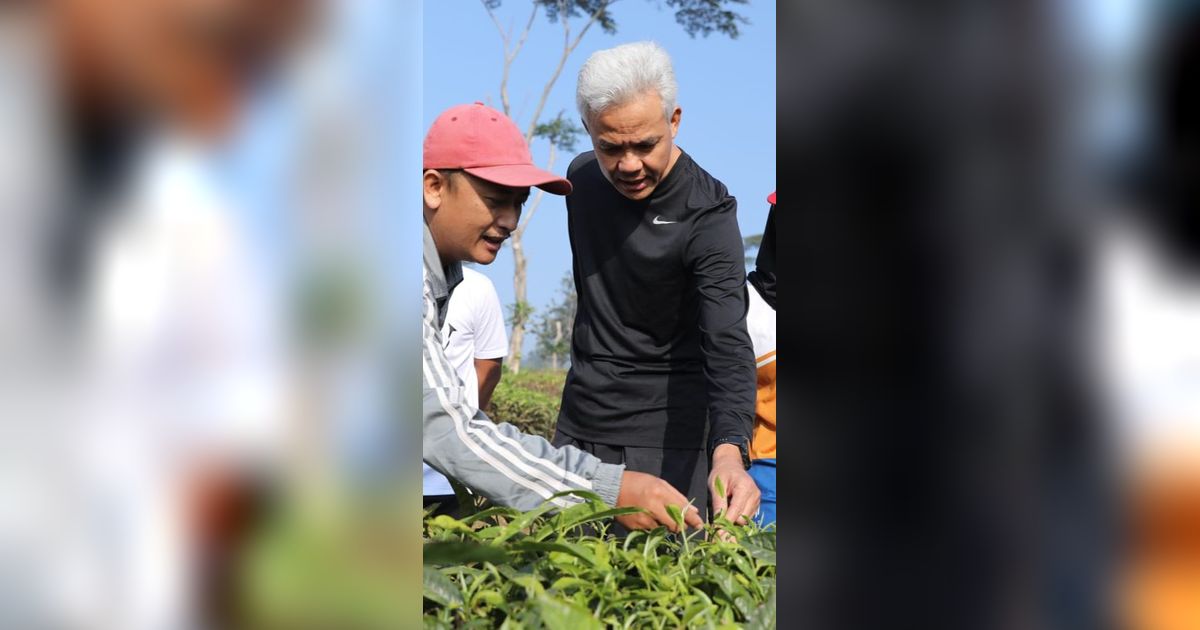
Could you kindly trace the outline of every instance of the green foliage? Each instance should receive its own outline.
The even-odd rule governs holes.
[[[574,285],[572,273],[568,270],[561,280],[560,297],[559,301],[545,308],[536,322],[533,331],[537,341],[535,354],[542,364],[549,363],[552,368],[557,368],[569,359],[575,316],[577,308],[577,295]]]
[[[417,533],[410,509],[378,500],[368,508],[351,509],[343,505],[328,510],[305,510],[295,503],[269,516],[252,537],[246,551],[238,559],[236,627],[269,630],[319,630],[327,628],[343,628],[355,630],[381,630],[400,627],[411,618],[413,599],[396,593],[411,593],[420,579],[413,566],[417,559],[409,542]]]
[[[594,493],[575,491],[556,494],[583,498],[582,502],[553,513],[548,503],[527,512],[495,507],[458,519],[447,516],[425,517],[425,628],[637,628],[775,628],[775,530],[732,524],[720,516],[699,530],[683,535],[672,534],[662,527],[616,539],[606,533],[613,517],[639,510],[635,508],[610,509]],[[716,533],[723,528],[737,540],[721,540]],[[492,557],[480,556],[485,547],[490,548]],[[462,546],[461,554],[448,552]]]
[[[672,534],[664,528],[635,532],[624,538],[609,537],[606,532],[614,516],[640,511],[636,508],[608,508],[594,493],[571,491],[554,496],[578,495],[583,501],[554,513],[549,503],[525,513],[510,508],[492,507],[459,520],[442,515],[424,520],[425,556],[425,628],[475,627],[564,628],[775,628],[776,533],[773,527],[765,531],[754,524],[736,526],[720,516],[702,529],[682,535]],[[728,542],[717,537],[718,530],[729,532],[737,539]],[[490,549],[492,556],[484,559],[481,549]],[[457,556],[449,552],[458,546],[464,550]]]
[[[763,234],[759,233],[743,237],[743,244],[745,255],[745,264],[749,267],[753,267],[756,263],[757,250],[760,248]],[[755,255],[751,255],[750,251],[754,251]]]
[[[509,324],[514,327],[521,326],[525,323],[535,310],[533,306],[527,302],[519,301],[507,306],[509,314]]]
[[[545,139],[564,152],[571,153],[575,151],[579,137],[587,132],[571,118],[567,117],[564,110],[560,110],[554,119],[549,122],[536,125],[532,136]]]
[[[749,23],[746,18],[728,8],[732,5],[747,4],[749,0],[667,0],[665,4],[675,10],[675,19],[688,35],[694,37],[698,34],[706,37],[715,32],[736,39],[740,33],[737,25]],[[533,0],[544,9],[547,19],[551,22],[558,22],[563,14],[570,18],[596,16],[596,21],[605,32],[611,35],[616,33],[618,27],[609,9],[616,0]],[[500,0],[485,0],[486,5],[494,9],[501,4]]]
[[[610,5],[616,0],[534,0],[535,3],[543,7],[547,19],[551,22],[558,22],[564,12],[567,18],[596,16],[596,20],[603,30],[610,35],[616,33],[616,24],[609,10]]]
[[[499,383],[493,393],[488,414],[495,422],[508,422],[518,427],[524,432],[550,438],[553,434],[558,415],[565,375],[563,371],[542,370],[538,371],[527,370],[515,375],[505,369]]]
[[[324,349],[338,345],[362,330],[365,324],[368,307],[366,280],[361,270],[348,262],[335,260],[316,263],[303,274],[294,294],[292,307],[297,316],[299,334],[306,344],[314,348]]]
[[[735,4],[747,4],[749,0],[667,0],[667,5],[676,9],[675,16],[676,22],[682,26],[688,35],[694,37],[699,34],[706,37],[715,32],[728,36],[734,40],[741,34],[737,25],[749,23],[746,18],[726,7]]]

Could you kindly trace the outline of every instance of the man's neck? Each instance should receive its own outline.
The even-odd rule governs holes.
[[[682,153],[682,151],[677,144],[672,144],[671,156],[667,166],[662,175],[662,179],[664,179],[670,174]]]
[[[427,216],[426,215],[425,228],[429,233],[430,240],[433,242],[438,258],[440,264],[443,269],[447,268],[456,261],[449,260],[438,245],[437,239],[429,225]]]

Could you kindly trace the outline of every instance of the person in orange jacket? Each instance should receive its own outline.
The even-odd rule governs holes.
[[[770,205],[767,221],[757,256],[755,269],[747,275],[749,300],[746,322],[753,345],[756,360],[757,378],[756,416],[751,445],[751,467],[749,472],[761,491],[760,508],[755,520],[763,527],[776,523],[776,297],[775,270],[775,234],[774,213],[776,205],[776,193],[772,192],[767,199]]]

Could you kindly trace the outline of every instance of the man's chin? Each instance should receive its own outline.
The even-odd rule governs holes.
[[[652,186],[646,186],[646,187],[636,191],[631,191],[624,189],[621,187],[617,187],[618,192],[628,199],[635,201],[640,201],[646,199],[652,194],[654,187]]]
[[[488,265],[495,261],[497,254],[486,250],[480,251],[473,252],[470,262],[483,265]]]

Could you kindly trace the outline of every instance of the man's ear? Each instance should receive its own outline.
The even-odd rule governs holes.
[[[585,132],[590,134],[590,130],[588,129],[588,125],[586,120],[585,117],[581,116],[580,119],[583,128]]]
[[[671,128],[671,134],[672,138],[675,138],[678,132],[682,111],[680,106],[676,106],[671,115],[669,120]]]
[[[447,178],[443,174],[436,170],[432,169],[424,170],[422,184],[424,206],[431,211],[435,211],[439,209],[441,205],[448,186]]]

